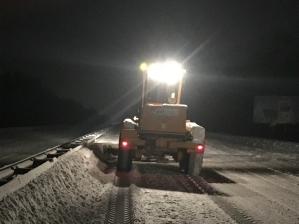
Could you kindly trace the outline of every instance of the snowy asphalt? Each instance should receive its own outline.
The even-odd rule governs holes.
[[[55,163],[51,168],[24,187],[0,202],[0,223],[299,223],[299,152],[294,151],[280,152],[256,148],[251,148],[224,141],[208,139],[204,162],[204,166],[200,177],[189,177],[179,172],[178,165],[170,159],[164,163],[134,162],[132,171],[124,176],[115,176],[115,159],[105,157],[102,150],[106,147],[117,147],[117,132],[113,132],[100,139],[92,145],[74,152]],[[98,159],[109,160],[106,164]]]

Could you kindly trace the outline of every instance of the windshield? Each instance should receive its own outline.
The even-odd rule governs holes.
[[[171,85],[164,83],[158,83],[150,79],[148,80],[147,91],[147,103],[162,103],[160,104],[166,103],[170,103],[168,98],[172,96],[177,98],[178,90],[178,85]]]

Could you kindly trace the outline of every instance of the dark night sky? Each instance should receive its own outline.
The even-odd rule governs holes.
[[[203,100],[202,93],[208,102],[221,91],[221,82],[237,86],[234,90],[238,94],[244,90],[244,94],[248,97],[254,94],[298,94],[294,90],[298,84],[299,44],[299,12],[298,1],[254,0],[247,1],[233,0],[212,0],[208,1],[196,0],[143,1],[135,0],[86,1],[54,0],[33,1],[1,0],[1,72],[16,70],[37,77],[53,89],[58,96],[80,100],[87,107],[95,107],[101,112],[116,111],[126,103],[128,103],[139,94],[137,86],[140,81],[138,70],[139,63],[143,61],[153,61],[172,58],[184,63],[187,73],[184,92],[187,103],[197,103]],[[264,78],[271,79],[278,77],[284,79],[283,86],[259,80]],[[199,88],[208,90],[203,93]],[[268,86],[275,86],[275,91]],[[194,110],[191,116],[196,117]],[[186,97],[190,93],[193,97]],[[118,98],[117,102],[111,105]]]

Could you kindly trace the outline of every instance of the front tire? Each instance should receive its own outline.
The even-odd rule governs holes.
[[[117,169],[118,172],[127,172],[131,171],[132,165],[132,154],[133,154],[132,150],[123,150],[119,149],[118,152]]]

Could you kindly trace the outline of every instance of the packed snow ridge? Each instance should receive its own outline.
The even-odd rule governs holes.
[[[104,220],[107,203],[107,194],[104,193],[110,189],[109,185],[104,186],[104,183],[89,174],[93,172],[92,168],[97,167],[98,160],[90,155],[93,153],[87,149],[83,149],[77,151],[55,163],[52,167],[20,190],[10,195],[0,203],[0,223],[89,223],[99,223],[100,220]]]

